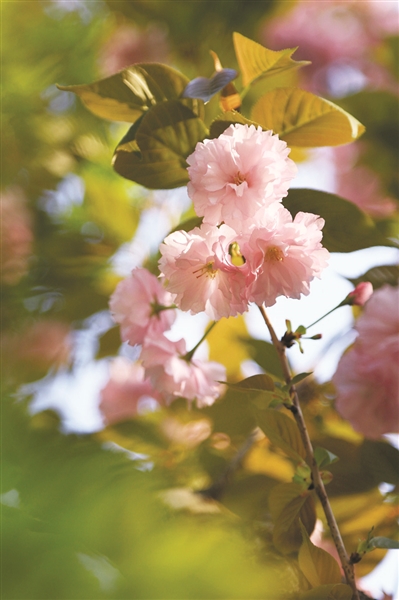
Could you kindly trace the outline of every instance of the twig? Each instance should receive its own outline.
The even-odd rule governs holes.
[[[306,451],[307,461],[311,469],[314,488],[318,496],[324,511],[329,528],[335,545],[337,549],[340,560],[348,585],[352,588],[353,592],[352,600],[360,600],[359,593],[356,586],[353,564],[352,565],[347,553],[323,483],[314,455],[313,448],[308,432],[301,408],[298,395],[294,384],[290,389],[290,394],[292,402],[291,412],[292,412],[300,432],[301,437]],[[258,306],[270,334],[274,346],[278,354],[286,383],[289,384],[292,379],[288,362],[285,352],[285,348],[278,338],[263,306]]]

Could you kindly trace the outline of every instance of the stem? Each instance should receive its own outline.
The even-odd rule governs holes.
[[[310,325],[305,328],[308,329],[312,327],[327,316],[333,312],[342,305],[340,304],[332,309],[322,316],[315,321]]]
[[[338,552],[341,564],[348,584],[353,590],[352,600],[359,600],[359,594],[356,585],[353,566],[348,556],[334,515],[314,456],[313,447],[308,432],[299,401],[299,398],[294,384],[290,389],[290,393],[293,405],[290,409],[294,416],[306,451],[307,461],[312,471],[312,476],[314,487],[323,508],[330,531],[335,545]],[[280,360],[286,383],[289,384],[292,379],[288,362],[285,352],[285,348],[278,338],[263,306],[258,306],[270,334],[273,344],[276,349]]]
[[[214,321],[205,332],[201,339],[199,341],[190,351],[186,353],[183,358],[189,362],[192,358],[195,352],[200,345],[202,343],[213,328],[216,325],[217,321]]]

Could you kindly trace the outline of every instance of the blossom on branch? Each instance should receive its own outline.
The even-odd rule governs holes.
[[[265,303],[267,307],[275,304],[277,297],[284,295],[289,298],[299,299],[301,294],[308,295],[310,290],[309,284],[315,277],[319,277],[322,271],[327,265],[329,253],[321,244],[322,234],[321,230],[325,220],[311,213],[298,212],[293,220],[289,211],[281,207],[278,214],[279,219],[274,222],[273,226],[258,227],[253,230],[248,244],[243,249],[244,255],[256,277],[249,291],[249,300],[259,305]]]
[[[204,218],[204,222],[216,225],[223,222],[229,225],[235,220],[246,220],[253,217],[260,208],[280,200],[286,196],[291,181],[295,176],[297,171],[295,163],[288,156],[290,150],[285,143],[270,131],[264,131],[259,127],[237,124],[229,126],[218,138],[205,140],[197,144],[194,152],[187,158],[190,181],[188,185],[188,193],[193,202],[196,213]]]
[[[375,291],[365,306],[364,311],[357,321],[355,328],[359,334],[352,348],[342,356],[333,379],[337,392],[336,408],[341,415],[351,423],[355,430],[372,439],[376,439],[386,433],[399,433],[399,373],[398,369],[399,359],[399,289],[386,285]]]
[[[120,324],[122,341],[128,341],[130,345],[142,344],[147,335],[160,335],[169,330],[176,317],[175,310],[163,308],[172,305],[172,295],[164,289],[157,277],[143,268],[135,268],[130,276],[119,283],[110,299],[110,308],[112,316],[115,322]]]
[[[160,248],[162,256],[159,262],[160,273],[166,278],[165,286],[174,296],[174,300],[181,309],[195,314],[204,311],[212,320],[217,320],[223,317],[235,316],[246,311],[248,307],[247,288],[248,283],[253,277],[243,259],[234,261],[243,263],[237,265],[233,263],[233,254],[239,254],[240,236],[231,228],[226,225],[222,225],[218,228],[205,224],[200,228],[196,228],[189,232],[177,231],[167,236]]]
[[[226,377],[225,369],[220,363],[202,361],[191,358],[190,360],[185,358],[187,353],[184,338],[176,342],[171,341],[164,336],[154,336],[153,338],[147,339],[143,347],[141,356],[146,373],[154,387],[160,391],[167,402],[171,402],[175,398],[183,397],[190,401],[196,400],[198,408],[212,405],[221,392],[223,386],[217,381],[223,381]]]

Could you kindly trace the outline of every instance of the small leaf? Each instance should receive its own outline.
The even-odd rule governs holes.
[[[268,409],[256,411],[258,425],[272,443],[281,449],[290,457],[300,463],[306,456],[306,454],[298,428],[295,422],[285,414],[273,409]]]
[[[322,585],[312,589],[306,592],[300,596],[300,600],[352,600],[352,591],[351,587],[346,584],[339,583],[337,584],[332,584]]]
[[[236,55],[242,76],[244,88],[259,77],[271,76],[310,64],[310,61],[294,61],[291,57],[297,48],[276,51],[270,50],[237,32],[233,32],[233,41]]]
[[[168,101],[155,106],[145,114],[142,121],[136,131],[134,139],[126,135],[115,151],[113,162],[114,169],[121,175],[150,189],[169,189],[185,185],[188,181],[186,157],[194,151],[197,142],[202,141],[207,134],[207,130],[202,120],[197,117],[193,112],[179,101]]]
[[[336,455],[324,448],[320,447],[316,447],[314,450],[314,456],[319,469],[323,469],[329,465],[335,462],[340,459]]]
[[[390,539],[385,537],[377,536],[370,539],[369,546],[373,548],[388,549],[399,549],[399,541]]]
[[[182,94],[182,98],[195,98],[203,100],[204,102],[208,102],[214,95],[220,91],[229,83],[237,77],[238,73],[233,69],[225,68],[216,72],[211,78],[201,77],[197,77],[188,83]]]
[[[300,521],[300,525],[303,541],[298,554],[298,560],[300,568],[308,580],[312,587],[316,587],[326,584],[335,584],[341,582],[341,571],[337,562],[329,553],[313,544],[310,539],[307,531]]]
[[[297,384],[309,376],[312,375],[312,372],[306,372],[298,374],[291,379],[290,383],[286,384],[282,389],[288,391],[292,386]]]
[[[323,230],[323,245],[331,252],[350,252],[372,246],[394,246],[394,243],[380,233],[372,219],[352,203],[330,193],[309,189],[296,189],[292,188],[284,200],[284,204],[294,217],[299,211],[315,213],[325,219],[325,224]]]
[[[237,383],[227,384],[235,389],[245,391],[274,391],[275,388],[273,379],[265,374],[259,374],[247,378]]]
[[[89,110],[99,117],[116,121],[125,121],[134,123],[142,114],[155,105],[160,102],[177,99],[180,97],[188,82],[187,77],[170,67],[162,64],[154,63],[139,63],[130,66],[110,77],[85,85],[57,86],[60,90],[73,92],[78,95]],[[199,109],[197,103],[192,104],[191,108],[197,113]]]
[[[251,113],[251,118],[260,123],[263,128],[272,130],[276,133],[290,146],[308,147],[331,146],[346,144],[359,138],[365,130],[364,126],[351,115],[335,104],[311,93],[297,88],[278,88],[263,95],[254,106]]]

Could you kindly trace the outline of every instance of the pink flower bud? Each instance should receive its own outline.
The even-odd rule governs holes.
[[[363,306],[371,296],[373,293],[373,285],[369,282],[362,282],[357,285],[353,291],[348,294],[348,299],[350,300],[349,304],[354,305]]]

